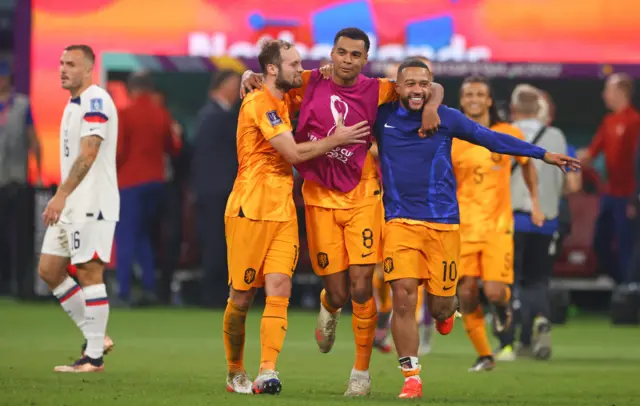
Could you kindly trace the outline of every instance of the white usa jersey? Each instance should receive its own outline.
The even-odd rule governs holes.
[[[60,222],[64,223],[73,224],[102,219],[109,221],[118,221],[120,206],[119,192],[117,182],[116,159],[118,128],[117,110],[110,95],[102,88],[96,85],[92,85],[79,96],[70,100],[64,111],[60,128],[61,179],[63,183],[68,177],[71,169],[80,151],[80,144],[83,137],[92,136],[99,136],[102,140],[98,154],[88,173],[78,186],[67,198]]]

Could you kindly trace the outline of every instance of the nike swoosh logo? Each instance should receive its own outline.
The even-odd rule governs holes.
[[[99,130],[99,128],[92,128],[88,130],[90,131],[90,132]]]
[[[362,258],[368,257],[369,256],[373,254],[372,251],[371,253],[365,254],[361,254]]]
[[[453,286],[443,287],[443,290],[446,291],[451,289],[455,286],[451,285]]]
[[[397,127],[389,126],[386,122],[384,125],[384,128],[389,128],[394,129]]]

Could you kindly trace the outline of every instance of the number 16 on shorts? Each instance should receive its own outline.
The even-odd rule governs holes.
[[[77,231],[72,231],[70,234],[71,238],[70,239],[71,246],[70,247],[72,253],[80,249],[81,248],[80,231],[76,230]]]

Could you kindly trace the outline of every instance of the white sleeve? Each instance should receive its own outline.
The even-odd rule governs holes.
[[[107,125],[112,116],[112,103],[102,95],[97,95],[91,97],[85,106],[83,102],[83,118],[80,133],[80,137],[91,136],[93,135],[98,136],[104,140],[108,134],[107,129]]]

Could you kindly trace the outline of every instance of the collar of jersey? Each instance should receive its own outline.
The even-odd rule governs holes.
[[[404,108],[400,102],[398,102],[398,106],[396,110],[396,114],[400,117],[407,118],[414,118],[421,117],[422,115],[422,111],[416,112],[410,111]]]
[[[82,92],[82,94],[74,98],[70,98],[69,101],[71,103],[78,104],[76,105],[81,105],[81,96],[90,89],[93,85],[90,85],[89,87]]]

